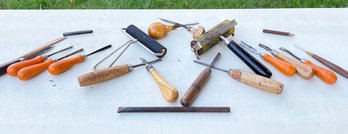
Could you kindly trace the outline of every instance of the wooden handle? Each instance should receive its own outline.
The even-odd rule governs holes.
[[[163,96],[165,100],[167,100],[169,102],[174,102],[178,97],[178,91],[172,86],[161,76],[160,75],[159,73],[152,68],[151,70],[150,68],[150,72],[152,76],[156,81],[159,86]]]
[[[167,33],[173,30],[174,30],[173,26],[171,26],[165,25],[159,22],[155,22],[157,23],[152,23],[148,28],[148,33],[151,38],[156,39],[156,40],[161,39],[165,37]]]
[[[107,68],[100,70],[95,71],[80,75],[78,78],[79,84],[81,87],[86,86],[87,86],[103,82],[116,78],[120,77],[130,72],[131,70],[129,66],[127,65],[119,65],[121,66],[116,66]]]
[[[198,37],[202,35],[202,34],[206,32],[205,31],[204,27],[200,26],[196,29],[195,28],[191,28],[190,27],[189,32],[193,34],[193,38],[194,40],[198,40]]]
[[[44,56],[38,56],[32,59],[26,60],[19,62],[16,63],[11,65],[7,68],[7,74],[11,76],[17,76],[18,71],[22,69],[23,68],[36,64],[44,62],[45,58]]]
[[[207,81],[211,72],[211,69],[207,68],[204,70],[203,70],[192,84],[186,92],[184,96],[182,97],[181,102],[180,100],[182,106],[186,107],[190,106],[201,90]]]
[[[304,63],[311,66],[313,69],[316,75],[325,82],[329,84],[333,84],[337,81],[337,77],[336,74],[335,74],[332,72],[322,67],[316,65],[310,61],[308,60],[304,60]]]
[[[267,62],[271,64],[281,72],[286,75],[289,76],[291,76],[295,74],[296,72],[296,68],[290,64],[286,62],[272,56],[268,54],[265,54],[262,58]]]
[[[45,62],[41,63],[26,67],[20,70],[17,74],[19,79],[22,80],[28,80],[36,76],[47,69],[49,66],[50,65],[55,62],[54,60],[50,59],[46,60]]]
[[[289,63],[295,67],[299,75],[305,79],[310,79],[314,76],[314,72],[311,66],[304,64],[294,59],[292,59],[284,55],[284,54],[279,53],[278,52],[277,57],[284,61],[288,62]]]
[[[348,71],[333,63],[317,55],[313,54],[311,54],[312,57],[317,60],[323,64],[337,73],[345,77],[346,78],[348,78]]]
[[[256,88],[269,92],[274,94],[278,94],[282,93],[283,89],[283,84],[277,81],[255,74],[248,73],[240,70],[234,69],[233,69],[229,71],[229,75],[233,78],[241,82],[249,85]]]
[[[48,69],[48,72],[53,75],[57,75],[62,73],[68,70],[74,66],[76,64],[81,63],[85,60],[85,56],[81,55],[78,55],[72,58],[64,59],[56,62],[50,65]]]

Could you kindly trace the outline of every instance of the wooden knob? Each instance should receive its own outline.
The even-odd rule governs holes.
[[[205,34],[205,30],[204,27],[200,26],[196,29],[194,28],[190,28],[189,31],[190,32],[193,34],[193,39],[196,40],[197,40],[199,36],[201,36],[204,32]]]
[[[167,33],[175,29],[173,29],[173,26],[171,26],[165,25],[159,22],[155,22],[157,23],[152,23],[148,28],[148,33],[151,38],[156,39],[156,40],[161,39],[165,37]]]
[[[314,72],[311,66],[305,64],[298,61],[294,59],[292,59],[284,55],[284,54],[279,53],[278,52],[277,57],[284,61],[285,61],[289,63],[295,67],[299,75],[305,79],[310,79],[314,76]]]

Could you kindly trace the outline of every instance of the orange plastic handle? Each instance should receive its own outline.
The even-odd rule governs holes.
[[[313,69],[316,75],[325,82],[329,84],[334,84],[337,80],[337,75],[331,71],[324,68],[316,65],[310,61],[308,60],[304,60],[304,63],[311,66]]]
[[[11,76],[17,76],[18,71],[22,69],[23,68],[36,64],[44,62],[45,58],[45,56],[38,56],[32,59],[26,60],[19,62],[16,63],[11,65],[7,68],[7,74]]]
[[[26,67],[20,70],[17,74],[19,79],[22,80],[28,80],[36,76],[47,69],[49,66],[50,65],[55,62],[54,60],[50,59],[46,60],[45,62],[41,63]]]
[[[76,64],[81,63],[84,61],[85,57],[86,56],[80,55],[78,55],[72,58],[64,59],[56,62],[50,65],[48,69],[48,72],[53,75],[57,75],[62,73],[66,71],[72,67]]]
[[[295,74],[296,72],[296,68],[290,64],[286,62],[272,56],[268,54],[265,54],[262,58],[267,62],[271,64],[277,69],[284,74],[288,76],[291,76]]]

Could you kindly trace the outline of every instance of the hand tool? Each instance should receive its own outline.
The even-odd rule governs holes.
[[[191,85],[182,98],[180,102],[182,106],[187,107],[191,105],[203,87],[209,78],[209,77],[211,73],[211,69],[216,62],[218,60],[221,55],[219,52],[215,57],[214,59],[209,66],[200,73],[196,79]]]
[[[161,58],[165,56],[167,49],[155,40],[154,40],[145,33],[135,26],[134,25],[130,25],[126,28],[122,28],[121,31],[122,32],[131,39],[125,43],[121,46],[119,47],[104,58],[94,66],[94,70],[98,70],[97,69],[98,66],[112,55],[117,52],[121,49],[123,48],[123,49],[120,53],[110,65],[109,67],[111,67],[121,56],[128,48],[131,44],[137,43],[139,44],[151,53],[159,58]]]
[[[240,59],[252,70],[257,74],[265,77],[269,78],[272,76],[272,72],[264,65],[253,56],[242,48],[242,47],[233,40],[230,41],[226,38],[222,36],[219,37],[224,41],[224,42],[227,47]]]
[[[55,60],[49,59],[48,58],[45,62],[29,66],[22,69],[17,73],[19,79],[22,80],[28,80],[36,76],[48,68],[50,64],[54,63],[55,62],[63,59],[73,55],[75,54],[83,51],[82,47],[81,49],[75,51],[62,57]]]
[[[313,53],[306,50],[305,50],[299,46],[295,44],[295,47],[303,51],[307,54],[321,63],[332,70],[341,75],[345,77],[346,78],[348,78],[348,71],[333,63]]]
[[[56,44],[66,39],[68,35],[69,36],[73,34],[68,34],[72,32],[62,33],[66,36],[58,38],[47,43],[33,50],[26,54],[12,60],[7,62],[0,65],[0,76],[4,74],[6,74],[8,66],[9,66],[13,64],[21,61],[30,59],[43,54],[49,50]],[[73,35],[83,34],[87,33],[84,31],[75,31]]]
[[[310,65],[313,69],[316,75],[325,82],[329,84],[333,84],[337,81],[337,77],[336,74],[335,74],[329,70],[326,69],[315,64],[308,60],[304,59],[302,59],[298,57],[294,54],[285,48],[283,47],[282,47],[279,49],[289,54],[295,58],[296,59],[300,61],[305,64]]]
[[[229,21],[231,20],[224,20],[224,21],[215,26],[204,33],[196,39],[195,39],[190,43],[191,47],[191,49],[194,53],[197,59],[199,59],[199,55],[201,55],[214,46],[220,42],[220,36],[229,37],[227,36],[232,35],[233,37],[235,30],[235,25],[237,25],[237,23],[235,20]]]
[[[85,58],[99,52],[107,49],[111,47],[112,47],[111,43],[110,45],[105,46],[88,54],[84,55],[78,55],[74,57],[70,58],[67,58],[56,62],[51,64],[48,68],[48,72],[53,75],[57,75],[62,73],[68,70],[74,66],[76,64],[84,62]]]
[[[44,62],[47,58],[56,54],[60,53],[69,49],[73,48],[73,46],[69,46],[69,47],[62,49],[53,53],[47,55],[43,55],[37,56],[36,57],[31,59],[18,62],[11,65],[7,68],[7,74],[13,76],[17,76],[18,71],[23,68],[29,66],[40,63]]]
[[[213,66],[214,69],[225,72],[234,79],[251,86],[257,88],[274,94],[278,94],[282,93],[284,85],[283,84],[279,82],[266,77],[265,77],[255,74],[250,73],[236,69],[230,69],[229,71],[224,69],[223,69]],[[205,66],[208,66],[208,64],[194,60],[194,62]]]
[[[145,66],[147,70],[152,76],[156,81],[159,86],[163,96],[165,100],[167,100],[169,102],[174,102],[178,97],[178,91],[171,85],[155,70],[151,64],[144,59],[142,58],[140,58],[145,65]]]
[[[205,29],[201,26],[198,27],[198,29],[196,29],[189,26],[200,24],[199,23],[181,24],[176,22],[161,18],[158,18],[161,20],[168,23],[172,24],[174,25],[165,25],[160,22],[152,23],[148,28],[148,33],[152,38],[157,40],[160,39],[164,38],[167,34],[168,33],[180,27],[182,27],[186,29],[191,33],[193,34],[193,38],[195,39],[197,38],[205,32]]]
[[[277,35],[290,36],[294,36],[296,35],[288,32],[286,32],[273,30],[265,29],[263,29],[263,33],[276,34]]]
[[[299,75],[305,79],[311,79],[313,77],[314,73],[314,72],[311,66],[304,64],[283,54],[260,43],[259,46],[270,52],[271,52],[272,55],[280,59],[289,63],[295,67]]]
[[[229,113],[230,111],[230,107],[119,107],[117,112],[120,113],[132,113],[143,112],[141,113],[150,112],[191,112],[200,113],[204,112],[209,113]]]
[[[134,68],[145,65],[146,64],[143,63],[134,65],[127,64],[129,65],[123,65],[115,66],[99,70],[83,74],[78,77],[79,84],[81,87],[86,86],[87,86],[103,82],[116,78],[120,77],[131,72]],[[150,64],[161,61],[161,59],[157,59],[149,62]]]
[[[247,50],[253,53],[258,55],[264,60],[272,65],[281,72],[285,75],[290,76],[294,75],[296,72],[296,68],[290,64],[277,58],[270,55],[271,54],[266,54],[257,50],[249,45],[242,41],[241,41],[240,45],[243,47]]]
[[[81,31],[77,31],[67,32],[63,33],[63,36],[70,36],[75,35],[86,34],[93,33],[93,30],[79,30]]]

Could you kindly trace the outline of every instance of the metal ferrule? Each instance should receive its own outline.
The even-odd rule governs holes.
[[[280,53],[278,51],[274,50],[272,50],[271,53],[273,56],[278,57],[276,56]]]
[[[146,68],[150,73],[153,68],[153,66],[149,64],[148,64],[144,66],[146,67]]]

